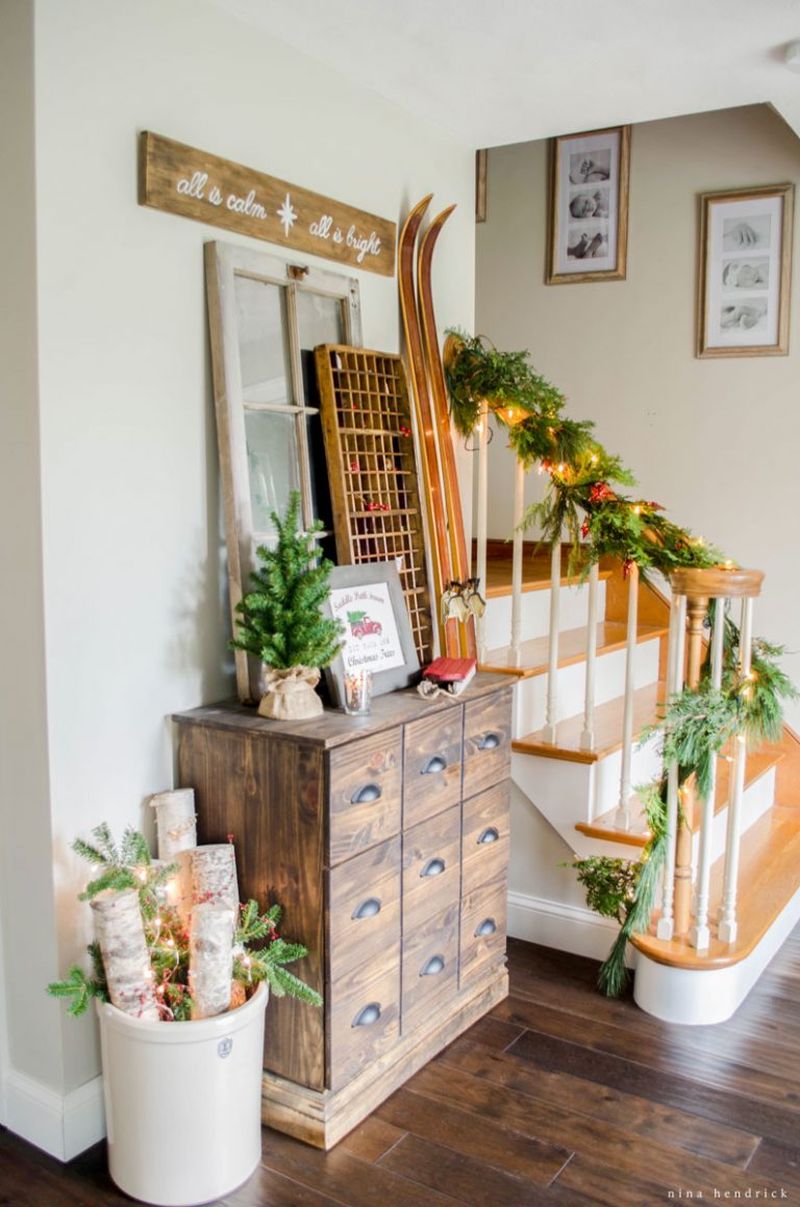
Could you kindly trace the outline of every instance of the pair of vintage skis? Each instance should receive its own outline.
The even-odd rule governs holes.
[[[440,603],[451,582],[465,583],[470,572],[448,406],[446,383],[437,334],[431,284],[431,267],[434,250],[442,228],[456,206],[450,206],[434,217],[418,240],[419,231],[433,196],[428,194],[411,210],[401,230],[398,248],[398,269],[400,304],[405,335],[409,375],[420,444],[420,457],[427,505],[432,583],[442,655],[476,657],[474,621],[471,616],[462,625],[454,619],[443,619]]]

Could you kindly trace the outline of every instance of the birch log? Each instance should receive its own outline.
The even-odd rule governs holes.
[[[235,857],[235,849],[232,843],[202,845],[191,850],[192,902],[194,908],[199,904],[206,903],[229,908],[238,916],[239,906],[239,896]]]
[[[234,911],[229,907],[205,903],[194,906],[191,922],[189,980],[192,1003],[192,1019],[211,1018],[228,1010],[231,1004],[233,963]]]
[[[189,788],[158,793],[152,796],[149,803],[155,809],[158,839],[158,858],[166,863],[172,863],[181,851],[197,846],[196,819],[194,790]]]
[[[91,902],[97,939],[101,951],[110,1000],[114,1006],[129,1015],[150,1020],[158,1020],[159,1014],[154,994],[152,973],[137,893],[133,888],[120,891],[108,890],[98,894]]]

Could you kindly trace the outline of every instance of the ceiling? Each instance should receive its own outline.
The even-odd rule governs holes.
[[[245,0],[212,0],[236,17],[259,27],[475,147],[498,145],[613,124],[634,122],[758,102],[771,102],[800,135],[800,74],[790,72],[783,63],[784,45],[800,36],[800,0],[562,0]]]

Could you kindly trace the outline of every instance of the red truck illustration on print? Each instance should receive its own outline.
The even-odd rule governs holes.
[[[380,635],[382,632],[382,626],[379,622],[371,620],[366,612],[362,611],[356,612],[347,612],[347,619],[351,635],[355,638],[362,638],[369,635]]]

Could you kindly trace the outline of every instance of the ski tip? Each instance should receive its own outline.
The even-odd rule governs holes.
[[[446,221],[458,206],[454,203],[435,216],[431,221],[421,237],[420,244],[420,254],[429,249],[432,250]]]
[[[454,211],[457,207],[457,203],[453,203],[438,214],[431,220],[431,227],[444,225],[444,223]]]
[[[403,236],[410,227],[415,224],[418,226],[422,219],[434,195],[431,193],[422,198],[409,212],[402,226],[400,238],[402,239]]]

